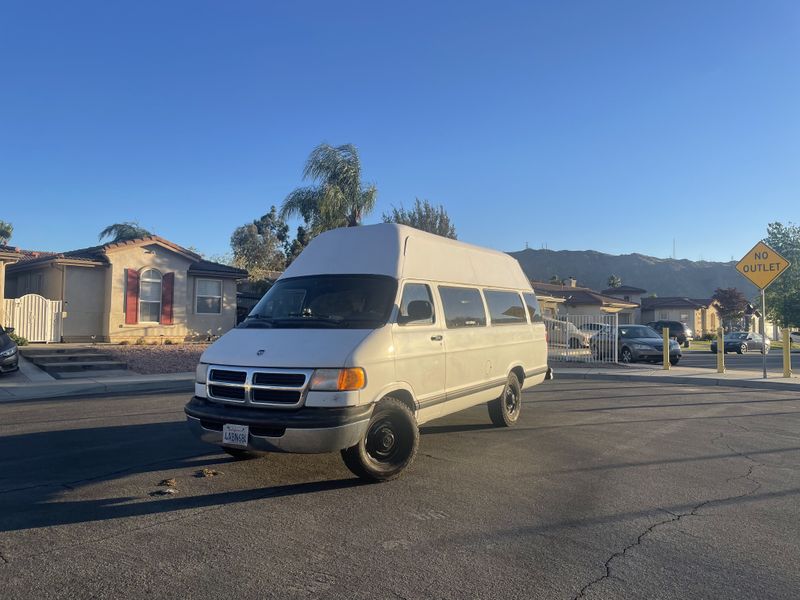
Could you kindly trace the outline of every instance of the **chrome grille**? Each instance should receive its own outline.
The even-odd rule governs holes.
[[[301,406],[305,399],[312,372],[313,370],[266,368],[234,367],[210,365],[206,389],[208,399],[218,402],[286,408],[295,408]]]

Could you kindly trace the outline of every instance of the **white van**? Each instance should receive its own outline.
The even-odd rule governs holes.
[[[521,414],[521,391],[549,378],[544,324],[534,292],[516,260],[507,255],[394,224],[381,224],[328,231],[314,239],[237,328],[224,335],[204,352],[198,367],[194,398],[185,407],[189,425],[202,440],[216,444],[235,457],[246,458],[260,452],[320,453],[340,450],[348,468],[360,477],[380,481],[394,478],[413,461],[418,445],[420,424],[488,401],[490,419],[498,426],[513,426]]]

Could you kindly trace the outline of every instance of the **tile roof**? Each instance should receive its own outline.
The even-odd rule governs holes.
[[[602,290],[602,294],[610,295],[621,294],[641,294],[646,293],[647,290],[631,286],[622,286],[614,288],[609,288]]]
[[[147,237],[93,246],[59,253],[49,252],[21,251],[24,256],[13,266],[17,268],[50,261],[76,261],[90,263],[109,263],[107,252],[127,247],[140,245],[152,242],[163,245],[191,259],[194,263],[189,267],[189,272],[212,274],[223,277],[229,277],[242,278],[247,277],[247,271],[203,259],[196,253],[158,236],[147,236]]]
[[[707,308],[713,301],[709,299],[692,299],[685,297],[652,297],[648,298],[642,298],[642,310],[657,308],[693,308],[691,309]]]
[[[535,292],[540,293],[546,293],[552,296],[564,298],[567,305],[594,305],[599,306],[618,305],[625,305],[631,308],[639,307],[637,303],[623,300],[603,294],[589,288],[581,287],[574,287],[557,284],[551,284],[542,282],[532,281],[531,284]]]

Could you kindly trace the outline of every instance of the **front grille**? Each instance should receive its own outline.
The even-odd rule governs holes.
[[[217,366],[211,365],[208,372],[207,392],[209,400],[223,402],[233,402],[239,404],[277,407],[284,408],[296,408],[302,405],[311,376],[312,370],[290,369],[279,369]]]
[[[301,395],[301,391],[274,390],[253,388],[251,391],[251,400],[255,403],[270,403],[295,404],[299,402]]]
[[[217,385],[210,385],[209,389],[212,395],[218,398],[243,401],[246,397],[245,392],[245,388],[241,387],[237,387]]]
[[[257,385],[301,388],[305,383],[305,374],[265,372],[256,372],[253,376],[253,385]]]
[[[246,372],[240,371],[213,369],[210,373],[210,379],[214,381],[235,383],[240,384],[244,384],[246,380]]]

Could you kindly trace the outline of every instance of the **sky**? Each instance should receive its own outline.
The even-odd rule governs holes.
[[[11,244],[27,249],[61,251],[96,244],[99,231],[112,222],[135,221],[163,237],[213,256],[228,252],[232,229],[262,215],[300,184],[304,162],[315,145],[354,143],[359,149],[365,179],[379,188],[378,206],[365,223],[377,222],[393,206],[410,206],[417,197],[446,207],[461,240],[509,251],[530,247],[671,256],[710,260],[738,259],[765,234],[769,221],[800,222],[800,3],[793,1],[648,2],[630,1],[513,2],[461,0],[456,2],[165,1],[109,2],[0,0],[0,218],[15,225]]]

